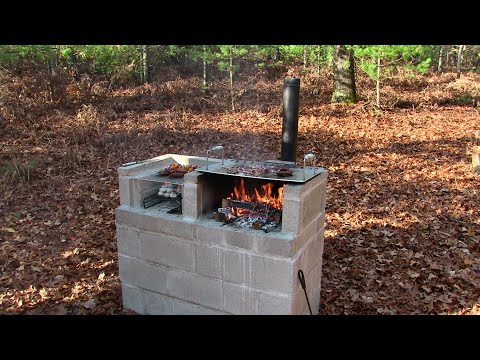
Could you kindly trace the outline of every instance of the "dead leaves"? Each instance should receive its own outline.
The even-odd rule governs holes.
[[[320,312],[328,314],[478,313],[478,290],[480,286],[480,217],[478,207],[478,177],[471,173],[465,151],[477,141],[471,134],[480,132],[477,109],[467,107],[399,108],[376,115],[354,108],[329,104],[330,95],[328,87],[323,87],[321,96],[311,98],[303,91],[299,123],[298,155],[316,150],[319,165],[329,169]],[[8,137],[0,137],[0,158],[2,162],[23,154],[38,156],[44,165],[38,168],[38,176],[29,187],[20,188],[7,200],[0,195],[0,306],[2,313],[21,313],[27,309],[36,313],[74,314],[91,313],[121,313],[122,305],[118,277],[114,210],[119,204],[117,166],[124,162],[147,159],[169,152],[205,156],[205,150],[219,143],[226,144],[226,157],[255,159],[277,159],[280,150],[281,128],[281,92],[283,80],[259,83],[261,102],[254,97],[239,105],[242,110],[236,113],[227,112],[229,95],[218,94],[207,101],[196,96],[183,96],[194,86],[186,80],[179,78],[167,84],[152,85],[152,94],[141,94],[142,87],[119,90],[103,103],[90,106],[92,119],[102,124],[100,134],[94,123],[76,127],[78,109],[58,109],[34,120],[34,130],[15,128]],[[402,92],[402,99],[416,101],[431,90]],[[361,91],[367,95],[375,92],[360,81]],[[179,103],[178,90],[185,101]],[[80,108],[83,118],[89,114]],[[272,109],[256,112],[256,108]],[[172,110],[174,103],[180,110]],[[74,156],[65,156],[72,150]]]

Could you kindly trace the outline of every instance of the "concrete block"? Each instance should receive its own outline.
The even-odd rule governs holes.
[[[223,282],[223,308],[226,312],[237,315],[254,315],[256,310],[256,306],[257,292],[249,287],[245,286],[238,285],[226,282]]]
[[[145,313],[151,315],[166,315],[172,313],[172,309],[171,298],[165,295],[150,291],[146,290],[142,290],[142,293]]]
[[[315,220],[313,220],[307,225],[300,228],[300,230],[293,243],[293,254],[297,253],[304,245],[306,243],[315,236],[316,225],[317,225]]]
[[[196,231],[195,235],[197,240],[202,243],[206,243],[214,245],[220,245],[225,244],[224,237],[224,228],[220,227],[220,223],[210,224],[203,224],[197,223]]]
[[[308,277],[307,281],[312,280],[309,275],[313,268],[321,263],[323,254],[323,242],[318,240],[315,238],[311,238],[299,252],[297,252],[294,258],[294,269],[293,273],[294,277],[293,282],[295,287],[299,285],[298,276],[298,270],[302,270],[306,278]]]
[[[172,239],[162,234],[157,234],[141,233],[140,238],[141,258],[158,264],[184,270],[193,271],[195,270],[195,258],[194,243],[184,240]]]
[[[115,215],[116,225],[120,224],[138,228],[142,228],[139,226],[146,209],[141,208],[135,208],[122,205],[115,209]]]
[[[308,250],[312,243],[313,243],[313,239],[310,239],[306,244],[301,250],[297,252],[293,259],[293,263],[294,263],[292,276],[293,278],[293,287],[296,288],[300,285],[298,277],[298,271],[301,269],[306,277],[311,269],[307,269],[308,254]]]
[[[315,233],[317,237],[323,237],[325,226],[325,211],[322,211],[317,217],[315,221],[316,224],[315,229]]]
[[[203,174],[196,171],[194,171],[184,175],[184,184],[198,184],[199,180],[199,177]]]
[[[199,274],[220,279],[222,278],[223,270],[223,259],[224,257],[223,250],[218,247],[206,245],[196,244],[195,259],[196,269],[195,267],[195,272]]]
[[[122,300],[124,309],[127,309],[135,312],[139,314],[145,314],[142,297],[141,289],[127,284],[122,283],[121,288],[122,286]]]
[[[301,286],[297,286],[294,291],[293,293],[292,306],[292,314],[297,315],[309,315],[310,313],[308,308],[308,304],[302,287]],[[313,308],[312,307],[312,312],[313,312]],[[309,300],[310,302],[310,298],[309,296]],[[312,306],[312,302],[311,305]]]
[[[300,198],[301,196],[306,190],[309,186],[310,182],[306,182],[308,183],[286,183],[284,186],[284,196],[291,197],[295,197]]]
[[[116,209],[116,224],[129,225],[144,230],[157,233],[162,233],[175,236],[186,239],[194,239],[194,230],[195,226],[193,221],[189,221],[181,218],[175,215],[165,214],[146,213],[146,210],[142,208],[134,208],[121,206]]]
[[[242,230],[228,229],[224,229],[224,235],[225,243],[231,246],[237,247],[239,248],[251,250],[255,250],[256,242],[254,238],[256,236],[253,232],[249,232]]]
[[[310,245],[308,252],[306,268],[308,272],[321,262],[322,258],[323,250],[322,242],[318,240],[314,239]]]
[[[230,282],[237,284],[246,284],[248,287],[250,284],[250,274],[251,264],[250,257],[245,253],[236,251],[224,250],[223,255],[224,253],[223,265],[224,269],[223,278],[225,281]]]
[[[158,267],[140,260],[121,255],[119,255],[118,259],[120,279],[122,283],[157,292],[165,292],[166,288],[166,269],[162,267]]]
[[[319,284],[315,280],[314,270],[313,269],[309,272],[304,272],[305,276],[306,283],[306,287],[309,301],[312,309],[312,313],[318,313],[318,306]],[[304,290],[301,286],[300,282],[296,282],[294,286],[293,298],[292,309],[292,313],[295,314],[308,315],[310,314]]]
[[[328,176],[328,171],[322,170],[319,174],[312,178],[308,181],[304,183],[289,183],[285,184],[284,189],[284,195],[290,196],[293,195],[299,197],[303,197],[307,196],[312,190],[314,188],[320,183],[326,180]]]
[[[265,292],[258,292],[258,304],[257,315],[282,315],[291,314],[291,297],[284,295]]]
[[[140,258],[140,251],[139,232],[137,229],[122,225],[117,225],[116,230],[117,245],[118,253],[123,255],[132,256],[130,257]]]
[[[170,269],[167,274],[167,294],[178,298],[208,307],[216,309],[222,309],[222,288],[220,280],[206,277],[186,272]]]
[[[179,299],[172,298],[172,314],[177,315],[227,315],[227,313],[198,305],[188,302],[183,301]]]
[[[292,292],[293,281],[292,277],[293,265],[292,259],[276,257],[278,258],[264,256],[248,255],[251,260],[251,271],[250,276],[251,286],[255,288],[260,289],[278,292],[286,294]]]
[[[136,164],[125,167],[118,167],[117,170],[119,176],[127,176],[139,173],[144,168],[143,164],[139,163],[140,164]]]
[[[320,300],[321,288],[318,288],[311,297],[312,298],[309,298],[313,315],[318,315],[320,307]]]
[[[159,222],[157,223],[160,228],[158,232],[160,232],[168,235],[172,235],[178,238],[185,239],[194,240],[195,238],[196,225],[195,225],[194,221],[190,221],[186,219],[178,218],[173,218],[163,221],[165,222]],[[157,217],[153,220],[157,219],[161,220],[161,218]],[[154,232],[156,230],[151,230]]]
[[[131,180],[129,177],[123,176],[119,176],[119,190],[120,204],[123,205],[129,206],[133,206],[133,199],[132,201],[133,196],[131,186]]]
[[[322,262],[324,261],[322,261],[314,267],[311,272],[312,282],[312,289],[316,289],[321,288],[322,270]]]
[[[282,232],[288,232],[294,234],[298,234],[300,231],[300,225],[303,214],[302,212],[303,208],[301,205],[300,201],[295,200],[291,200],[284,198],[284,202],[282,218]]]
[[[265,234],[259,231],[259,234],[254,238],[257,242],[256,248],[258,252],[271,254],[286,257],[292,256],[293,242],[293,236],[284,236],[280,232],[279,236],[273,236],[271,233]]]
[[[200,188],[201,190],[201,185],[194,183],[184,183],[183,189],[182,208],[183,216],[193,219],[196,219],[201,216],[202,212],[201,193]]]
[[[159,217],[152,214],[145,214],[141,213],[143,214],[139,214],[138,227],[143,230],[158,233],[166,233],[165,228],[166,230],[171,220],[165,217]]]
[[[308,197],[307,195],[303,200],[301,214],[302,212],[301,221],[301,227],[305,226],[314,220],[318,215],[320,213],[325,209],[322,209],[322,196],[323,196],[321,191],[317,192],[313,190]]]

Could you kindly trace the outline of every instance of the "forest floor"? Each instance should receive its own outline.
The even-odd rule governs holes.
[[[78,88],[66,87],[62,92],[63,99],[54,103],[40,98],[42,91],[34,91],[39,79],[4,72],[3,105],[0,122],[0,314],[123,314],[117,262],[115,226],[115,209],[119,204],[117,167],[123,163],[173,153],[204,156],[205,150],[216,144],[226,144],[226,157],[253,159],[279,158],[281,137],[283,74],[273,79],[257,74],[237,82],[237,112],[230,111],[226,78],[212,82],[210,97],[202,95],[200,77],[183,78],[178,76],[162,82],[114,90],[91,87],[87,101]],[[439,75],[399,75],[382,83],[382,110],[373,107],[375,83],[360,75],[356,84],[361,100],[355,105],[330,104],[331,74],[324,72],[318,82],[313,74],[301,74],[301,105],[299,123],[298,155],[315,150],[319,164],[329,171],[326,205],[326,224],[320,314],[476,314],[480,306],[480,175],[472,172],[470,148],[480,144],[479,79],[477,74],[466,74],[459,80],[451,73]]]

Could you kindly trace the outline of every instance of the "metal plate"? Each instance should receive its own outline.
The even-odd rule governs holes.
[[[305,168],[302,166],[295,166],[295,163],[276,161],[267,161],[263,162],[242,160],[236,160],[230,159],[225,161],[223,166],[221,163],[209,164],[208,167],[204,166],[197,168],[196,171],[207,173],[217,174],[247,178],[253,178],[267,180],[274,180],[286,182],[304,183],[308,181],[312,178],[326,171],[323,167],[307,166]],[[293,171],[293,175],[289,177],[284,177],[276,176],[272,171],[261,175],[249,175],[240,173],[232,174],[228,172],[229,167],[239,165],[247,166],[250,165],[261,165],[265,167],[276,166],[281,165],[282,167],[286,167]]]

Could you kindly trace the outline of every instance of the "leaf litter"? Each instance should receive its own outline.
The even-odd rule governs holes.
[[[397,95],[427,104],[412,108],[392,108],[379,112],[371,111],[366,98],[355,105],[330,104],[327,87],[318,95],[311,95],[307,84],[302,93],[299,123],[298,156],[315,150],[319,165],[329,170],[325,224],[325,241],[322,273],[320,314],[478,314],[480,306],[480,255],[479,177],[470,170],[469,148],[479,144],[480,124],[478,107],[435,103],[441,85],[432,84],[420,91],[397,90]],[[163,85],[149,85],[115,91],[101,101],[55,109],[39,107],[32,109],[36,119],[24,126],[16,122],[8,122],[0,130],[0,162],[36,160],[37,165],[29,182],[18,182],[13,192],[5,186],[0,190],[0,314],[124,314],[118,273],[114,209],[119,205],[117,167],[123,163],[170,153],[204,156],[206,149],[218,144],[225,145],[225,156],[251,160],[279,158],[281,136],[281,79],[275,82],[258,80],[256,88],[271,96],[239,99],[238,112],[227,111],[228,95],[223,93],[215,99],[176,102],[175,87],[186,92],[183,79],[167,83],[170,88],[168,98]],[[374,87],[365,85],[360,78],[359,87],[364,86],[367,97],[374,93]]]

